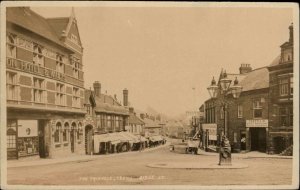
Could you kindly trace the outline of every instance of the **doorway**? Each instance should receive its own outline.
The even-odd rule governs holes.
[[[45,129],[46,121],[44,120],[38,120],[38,133],[39,149],[39,154],[40,158],[46,158],[48,154],[47,153],[45,139]]]
[[[85,128],[85,150],[87,155],[88,153],[88,155],[92,153],[93,151],[93,130],[92,132],[93,127],[91,125],[87,125]]]
[[[273,138],[273,139],[275,151],[276,154],[280,154],[281,152],[285,150],[286,146],[285,145],[285,141],[284,137],[278,136],[276,137]]]
[[[253,127],[254,128],[250,128],[251,145],[251,151],[255,151],[266,152],[266,130],[265,128]]]
[[[75,142],[73,141],[75,141],[74,134],[75,131],[74,128],[72,128],[70,134],[71,150],[71,152],[74,153],[74,146]]]
[[[241,144],[241,149],[242,151],[246,150],[246,132],[244,131],[242,131],[240,135],[242,136],[240,136],[241,138],[240,137]]]

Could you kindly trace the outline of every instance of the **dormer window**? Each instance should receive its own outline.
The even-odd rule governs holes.
[[[11,35],[8,35],[7,38],[7,46],[6,53],[7,57],[16,58],[16,51],[15,40],[15,36]]]

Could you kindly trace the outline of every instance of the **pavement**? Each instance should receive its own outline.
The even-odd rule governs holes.
[[[35,166],[55,164],[59,163],[74,162],[85,162],[100,159],[104,157],[113,157],[121,155],[130,154],[138,154],[140,151],[129,151],[131,152],[118,153],[103,155],[77,155],[60,158],[41,158],[38,156],[30,157],[26,158],[22,158],[18,160],[7,160],[7,168],[23,167],[30,166]],[[253,151],[252,152],[242,153],[233,153],[232,158],[250,159],[253,158],[269,158],[286,159],[290,159],[294,158],[291,156],[269,155],[269,154]],[[174,168],[178,167],[187,168],[213,168],[218,166],[203,166],[198,164],[192,163],[184,164],[180,166],[177,164],[167,163],[150,163],[150,166],[155,167],[161,166],[165,167]],[[198,155],[209,156],[218,156],[218,153],[210,152],[206,152],[200,149],[199,148]],[[168,142],[166,144],[151,148],[144,149],[142,152],[146,152],[151,151],[165,147],[170,145],[172,143]],[[244,167],[246,166],[236,165],[237,168]],[[173,153],[175,154],[178,152],[174,151]],[[220,168],[220,166],[217,167]]]
[[[247,164],[239,163],[237,163],[235,162],[230,165],[220,165],[213,163],[210,164],[198,162],[170,162],[166,163],[155,163],[147,164],[148,167],[157,168],[177,169],[238,169],[247,168],[248,166]]]
[[[131,151],[127,152],[101,155],[76,155],[60,158],[40,158],[39,156],[35,156],[24,158],[22,158],[18,160],[8,160],[7,163],[7,168],[25,167],[28,166],[37,166],[54,164],[72,162],[86,162],[103,158],[111,157],[115,157],[120,155],[133,154],[137,154],[141,151]],[[170,142],[167,142],[166,144],[155,147],[150,148],[146,148],[140,152],[147,152],[156,150],[170,145]]]

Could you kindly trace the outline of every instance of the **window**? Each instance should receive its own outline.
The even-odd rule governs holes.
[[[80,59],[72,56],[71,59],[71,64],[73,68],[73,77],[78,79],[79,77],[80,62]]]
[[[7,95],[7,99],[10,100],[15,100],[19,99],[16,97],[18,96],[17,91],[17,75],[16,73],[8,72],[6,74],[6,80],[7,90],[6,88]]]
[[[33,49],[33,63],[41,66],[44,66],[44,57],[42,51],[42,47],[36,44],[34,44]]]
[[[224,119],[224,108],[222,106],[220,109],[220,119]]]
[[[78,39],[76,35],[72,34],[71,35],[71,41],[77,44],[78,44]]]
[[[64,60],[62,55],[57,55],[56,58],[56,71],[61,72],[59,73],[64,73]]]
[[[6,52],[6,56],[10,58],[16,58],[16,46],[15,44],[16,40],[15,36],[11,35],[7,35],[7,41]]]
[[[290,94],[293,95],[293,76],[291,76],[290,79]]]
[[[257,99],[253,101],[253,117],[256,118],[262,118],[262,110],[261,99]]]
[[[80,123],[78,124],[77,137],[77,141],[81,141],[82,139],[82,124]]]
[[[102,129],[106,128],[105,117],[104,115],[100,115],[101,123],[101,127]]]
[[[73,91],[72,104],[73,107],[78,107],[76,108],[80,107],[80,101],[79,92],[79,88],[73,87]]]
[[[68,133],[67,135],[69,128],[69,124],[67,123],[65,123],[63,131],[63,140],[64,142],[68,141]]]
[[[283,96],[288,95],[289,88],[289,84],[287,83],[289,83],[289,79],[287,78],[281,78],[283,79],[279,79],[279,92],[280,96]]]
[[[55,143],[59,143],[60,141],[60,136],[61,124],[59,121],[56,125],[56,128],[54,134],[54,141]]]
[[[289,110],[289,126],[293,126],[293,107],[290,107]]]
[[[91,107],[88,103],[86,106],[88,116],[89,115],[91,114],[90,109]]]
[[[117,115],[115,118],[116,122],[115,123],[116,130],[118,130],[119,132],[120,128],[119,121],[119,117]]]
[[[280,126],[293,126],[293,107],[283,107],[279,108],[279,122]]]
[[[42,103],[45,102],[44,92],[45,90],[44,84],[44,80],[42,79],[37,78],[33,78],[34,82],[33,93],[34,97],[33,95],[34,102]]]
[[[16,148],[16,135],[7,135],[7,148]]]
[[[111,120],[111,116],[107,116],[107,126],[108,130],[112,130]]]
[[[64,84],[58,83],[56,85],[56,104],[59,105],[64,106],[65,104],[65,93],[64,95],[65,89]]]
[[[238,118],[242,118],[243,116],[243,109],[242,105],[239,104],[237,108],[237,109],[238,114],[237,112]]]

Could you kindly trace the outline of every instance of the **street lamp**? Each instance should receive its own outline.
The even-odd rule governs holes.
[[[238,84],[237,76],[235,79],[232,87],[230,87],[232,81],[228,78],[227,77],[226,70],[223,75],[222,80],[221,78],[218,85],[217,85],[215,80],[213,77],[211,84],[207,89],[212,99],[213,98],[217,98],[217,95],[219,100],[219,101],[223,109],[224,117],[224,133],[222,137],[221,147],[223,151],[225,150],[229,150],[229,152],[223,152],[223,154],[225,153],[230,154],[231,151],[230,146],[230,144],[227,137],[227,123],[226,119],[227,114],[227,110],[226,110],[228,102],[227,97],[230,92],[235,99],[239,98],[240,95],[243,87]],[[222,163],[221,156],[221,152],[220,155],[220,166]],[[231,164],[231,158],[230,158],[227,164]],[[225,160],[227,158],[226,154],[225,156]],[[226,146],[226,148],[223,147]],[[228,156],[231,157],[230,155]]]

